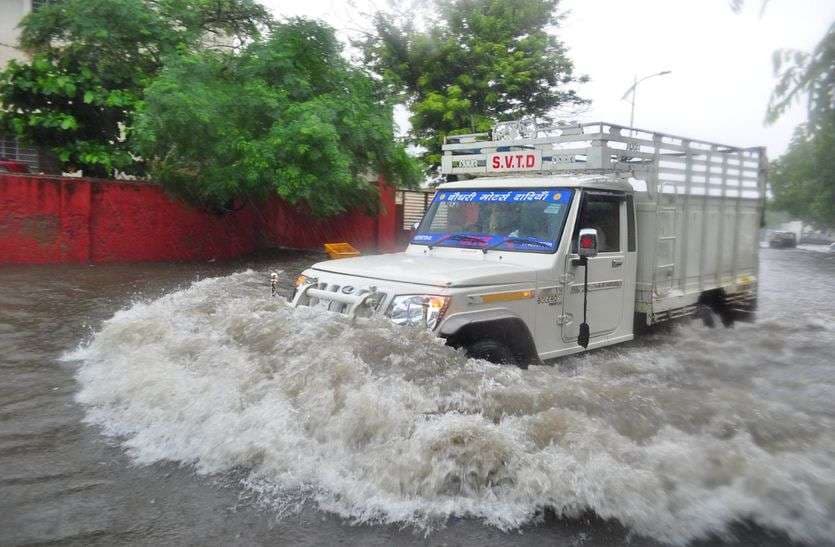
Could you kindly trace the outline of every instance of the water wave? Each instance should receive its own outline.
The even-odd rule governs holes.
[[[820,317],[790,326],[774,320],[725,332],[689,325],[655,337],[647,344],[604,350],[525,371],[468,359],[423,330],[399,328],[380,318],[352,324],[341,316],[308,309],[293,310],[281,301],[267,297],[263,273],[249,272],[200,281],[187,288],[118,312],[88,342],[65,358],[79,361],[77,400],[86,407],[88,421],[119,440],[140,465],[169,460],[194,467],[197,473],[224,476],[244,472],[244,485],[280,511],[306,499],[355,522],[404,523],[432,530],[451,516],[478,518],[502,529],[512,529],[539,518],[546,508],[571,519],[591,510],[603,518],[614,518],[638,534],[677,545],[712,534],[725,534],[732,523],[744,520],[787,533],[792,539],[812,541],[835,538],[835,372],[818,357],[835,352],[831,317]]]

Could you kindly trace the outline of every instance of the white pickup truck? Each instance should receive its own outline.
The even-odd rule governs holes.
[[[758,266],[758,231],[765,192],[766,157],[763,148],[738,148],[602,123],[550,126],[526,120],[498,125],[492,133],[447,137],[441,170],[453,181],[441,184],[405,252],[324,261],[311,266],[297,279],[292,305],[318,306],[355,317],[379,313],[399,324],[431,329],[454,347],[463,347],[471,356],[519,366],[631,340],[640,328],[674,318],[703,313],[707,322],[717,313],[725,325],[755,310]]]

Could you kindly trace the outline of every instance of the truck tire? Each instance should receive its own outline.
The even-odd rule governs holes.
[[[708,306],[701,303],[698,307],[697,315],[702,321],[704,326],[713,329],[715,326],[715,322],[713,310]]]
[[[716,311],[716,313],[719,317],[723,327],[728,328],[734,328],[735,319],[732,311],[726,306],[724,306]]]
[[[466,346],[465,350],[468,357],[486,360],[496,364],[511,364],[523,369],[527,369],[527,363],[520,360],[514,355],[509,346],[503,343],[493,339],[488,338],[478,340]]]

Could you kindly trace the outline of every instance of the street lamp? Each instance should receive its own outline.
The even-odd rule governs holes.
[[[654,77],[667,75],[671,73],[670,69],[653,74],[644,77],[639,80],[636,74],[633,85],[629,87],[623,95],[622,100],[625,100],[631,92],[631,102],[630,127],[634,127],[635,99],[638,84],[646,80]]]

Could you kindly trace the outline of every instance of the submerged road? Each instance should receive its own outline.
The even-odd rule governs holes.
[[[790,543],[835,546],[835,325],[835,254],[806,249],[761,251],[759,322],[711,331],[694,322],[657,332],[637,342],[521,372],[475,363],[418,335],[379,322],[359,330],[312,311],[300,319],[269,299],[268,272],[281,268],[283,285],[319,255],[281,254],[222,264],[0,267],[0,545],[56,544],[369,545],[575,545],[785,545]]]

